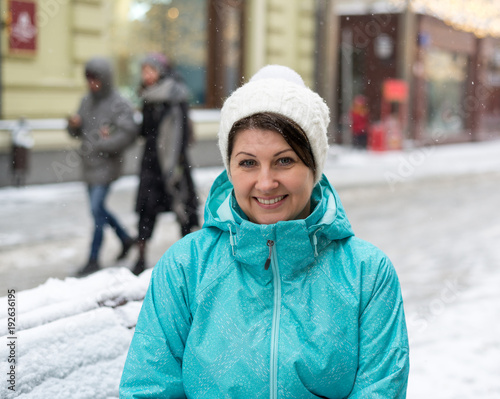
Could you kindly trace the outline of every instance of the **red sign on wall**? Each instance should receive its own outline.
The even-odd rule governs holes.
[[[36,14],[36,4],[33,2],[11,0],[9,3],[10,18],[9,31],[9,49],[12,51],[25,51],[32,52],[36,51],[37,39]]]
[[[394,102],[406,102],[408,98],[408,85],[405,80],[391,79],[386,79],[383,83],[383,99],[387,101]]]

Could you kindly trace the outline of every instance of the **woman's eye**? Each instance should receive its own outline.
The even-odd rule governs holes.
[[[278,159],[278,164],[282,166],[288,166],[294,163],[294,160],[292,158],[288,157],[286,157]]]
[[[246,168],[247,168],[251,167],[255,165],[255,161],[253,160],[243,160],[239,162],[239,166]]]

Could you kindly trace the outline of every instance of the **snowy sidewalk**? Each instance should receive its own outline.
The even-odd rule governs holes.
[[[408,149],[404,151],[370,152],[351,150],[340,147],[331,147],[326,167],[325,172],[336,189],[378,184],[386,185],[392,192],[406,182],[423,179],[436,179],[448,177],[494,172],[500,172],[500,140],[486,142],[468,143]]]

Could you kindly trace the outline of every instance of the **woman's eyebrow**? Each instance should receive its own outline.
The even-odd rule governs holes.
[[[291,151],[293,152],[293,149],[289,148],[285,149],[276,153],[275,155],[274,153],[274,156],[278,156],[286,152]]]
[[[242,152],[237,153],[235,156],[235,157],[240,155],[244,155],[253,157],[257,157],[253,154],[249,153],[241,151]]]
[[[243,156],[257,157],[257,156],[251,153],[245,152],[246,151],[241,151],[236,154],[235,153],[235,158],[236,156],[245,155]],[[287,152],[292,151],[293,153],[293,149],[289,148],[282,150],[278,152],[273,155],[275,157]]]

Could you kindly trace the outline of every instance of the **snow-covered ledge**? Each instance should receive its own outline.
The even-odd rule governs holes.
[[[148,287],[152,269],[148,269],[138,277],[125,268],[107,268],[84,278],[50,279],[44,284],[32,289],[14,293],[15,311],[15,325],[9,329],[8,306],[0,306],[0,370],[4,377],[14,368],[15,391],[9,390],[11,383],[3,377],[0,386],[1,394],[7,393],[6,398],[22,397],[35,398],[118,398],[118,387],[126,356],[143,299]],[[8,304],[8,297],[2,297],[0,303]],[[9,354],[14,354],[15,363],[9,361]],[[12,343],[10,348],[5,342]]]

